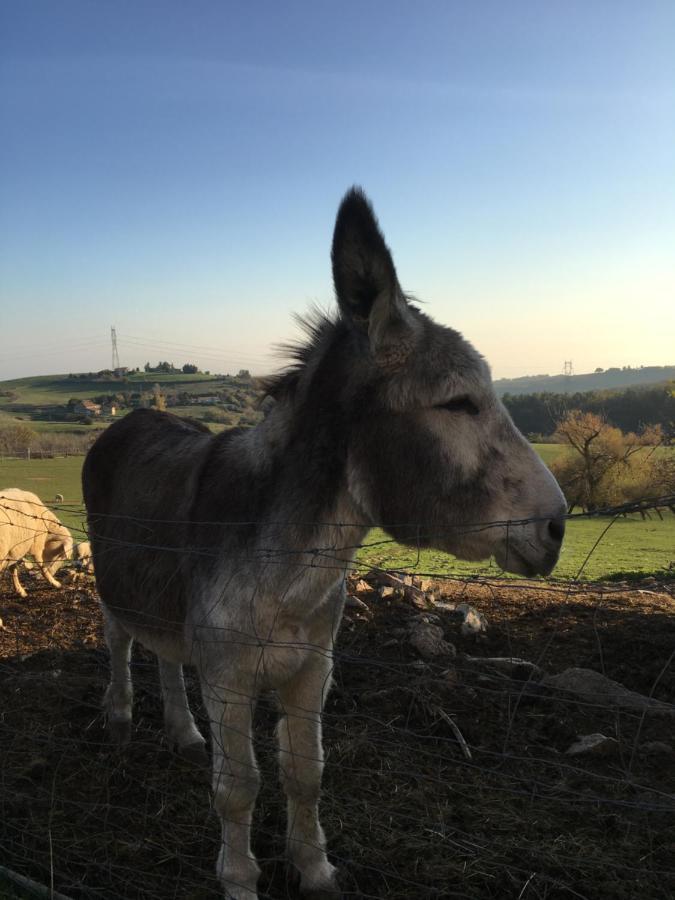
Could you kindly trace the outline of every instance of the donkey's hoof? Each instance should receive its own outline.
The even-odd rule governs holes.
[[[131,732],[132,724],[130,720],[111,720],[109,719],[107,723],[107,730],[112,741],[118,745],[122,746],[128,744],[131,738]]]
[[[199,768],[210,769],[210,760],[204,742],[197,741],[178,748],[178,752],[181,757],[188,762]]]
[[[303,887],[302,878],[300,881],[300,894],[303,900],[339,900],[342,896],[342,891],[338,882],[337,874],[337,870],[331,866],[332,874],[328,879],[324,880],[321,886],[317,885],[313,886],[308,885]]]

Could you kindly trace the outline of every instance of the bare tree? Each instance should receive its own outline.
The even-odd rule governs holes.
[[[18,456],[25,456],[33,445],[38,437],[36,432],[28,426],[20,423],[5,426],[0,429],[0,451],[3,455]]]
[[[601,415],[572,410],[558,424],[555,435],[561,442],[568,445],[573,452],[562,456],[552,464],[552,468],[567,497],[570,507],[579,506],[589,511],[630,498],[632,487],[639,483],[645,490],[653,477],[655,459],[648,448],[654,448],[663,442],[663,434],[660,426],[651,426],[638,435],[632,432],[625,434],[619,429],[608,424]]]

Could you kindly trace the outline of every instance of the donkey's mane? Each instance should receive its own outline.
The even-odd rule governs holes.
[[[331,313],[314,304],[306,314],[293,313],[293,318],[307,339],[294,341],[282,342],[275,345],[275,350],[280,357],[292,359],[290,363],[279,372],[259,379],[261,390],[259,405],[263,405],[267,397],[277,401],[291,398],[295,395],[298,384],[311,359],[327,347],[340,331],[349,329],[349,325],[339,312]],[[420,312],[418,305],[422,302],[413,295],[406,292],[403,296],[409,307],[416,313]]]
[[[343,321],[338,314],[330,314],[317,306],[313,306],[306,314],[294,314],[293,318],[307,339],[280,343],[275,346],[277,353],[285,358],[290,358],[291,362],[278,373],[262,378],[260,382],[262,388],[261,403],[268,397],[277,401],[293,397],[299,382],[310,361],[321,348],[326,347],[336,333]]]

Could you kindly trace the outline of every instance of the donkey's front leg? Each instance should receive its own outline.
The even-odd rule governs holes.
[[[221,820],[222,844],[217,864],[217,873],[229,900],[257,900],[257,883],[260,871],[250,846],[252,816],[260,783],[260,778],[252,743],[251,728],[255,697],[255,686],[248,686],[230,674],[232,688],[223,686],[224,678],[218,675],[215,679],[202,674],[202,695],[210,721],[212,736],[214,806]]]
[[[177,748],[181,756],[199,765],[208,765],[208,758],[205,748],[205,741],[197,727],[189,707],[184,682],[182,665],[158,658],[161,687],[163,697],[165,729],[169,743]]]
[[[335,868],[327,860],[325,835],[320,823],[318,808],[323,767],[321,716],[325,699],[330,688],[333,662],[331,651],[317,648],[311,651],[305,665],[290,681],[277,689],[283,714],[277,728],[281,780],[287,797],[287,836],[289,857],[301,875],[301,891],[307,896],[319,898],[339,895]]]

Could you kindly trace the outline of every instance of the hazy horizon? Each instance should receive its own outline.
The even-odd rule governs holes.
[[[675,4],[610,2],[449,4],[440,0],[406,2],[246,4],[161,2],[94,4],[78,0],[11,0],[0,7],[0,112],[4,126],[0,151],[0,380],[41,374],[94,371],[110,366],[110,325],[117,328],[120,363],[131,367],[162,359],[222,372],[269,372],[281,365],[271,346],[298,336],[290,314],[332,305],[330,241],[337,204],[349,185],[360,183],[372,199],[403,284],[434,318],[461,331],[490,362],[495,378],[562,372],[565,359],[580,373],[613,366],[670,365],[675,343],[675,165],[671,148],[675,145]]]
[[[258,368],[243,365],[226,369],[216,367],[200,366],[200,374],[208,374],[212,376],[235,376],[241,368],[247,369],[253,377],[261,377],[269,375],[283,368],[285,363],[283,357],[271,361],[268,368]],[[80,370],[32,372],[0,379],[0,383],[10,382],[33,378],[64,378],[75,375],[94,373],[111,369],[111,359],[107,364],[90,369]],[[120,366],[127,368],[132,372],[138,368],[142,375],[145,362],[149,362],[153,367],[162,360],[172,363],[178,368],[187,363],[195,363],[196,356],[175,356],[162,351],[157,358],[145,359],[143,363],[137,362],[131,365],[125,364],[123,354],[120,354]],[[586,376],[595,374],[598,368],[605,372],[630,369],[632,371],[654,368],[675,368],[675,362],[646,364],[632,367],[621,363],[615,365],[586,370],[573,369],[572,376]],[[521,378],[554,377],[564,377],[566,373],[562,371],[554,372],[533,372],[519,374],[501,375],[492,374],[495,381],[514,380]],[[153,372],[147,374],[148,380],[152,380]]]

